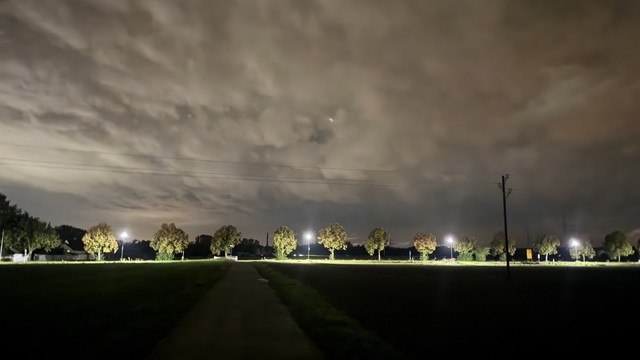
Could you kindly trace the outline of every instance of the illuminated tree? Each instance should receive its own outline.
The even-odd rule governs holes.
[[[486,247],[476,247],[473,254],[475,258],[475,261],[482,262],[486,261],[487,256],[490,252],[490,248]]]
[[[388,232],[384,229],[379,226],[371,231],[367,240],[364,245],[367,252],[372,256],[377,249],[378,253],[378,259],[380,262],[381,258],[380,252],[389,244],[390,240],[390,236]]]
[[[318,243],[322,245],[330,251],[330,260],[334,260],[334,250],[343,250],[347,248],[346,240],[347,238],[347,232],[340,224],[336,223],[331,223],[328,227],[321,229],[318,233]]]
[[[230,225],[224,225],[217,230],[214,234],[211,244],[211,250],[214,255],[220,254],[220,252],[224,252],[225,256],[231,253],[233,249],[242,239],[242,235],[234,226]]]
[[[49,251],[60,246],[60,239],[54,228],[49,224],[41,221],[37,218],[32,217],[27,213],[20,213],[13,218],[11,227],[7,232],[7,236],[9,248],[15,252],[20,253],[24,253],[26,259],[31,260],[33,252],[40,249]]]
[[[276,250],[276,258],[282,260],[286,259],[289,254],[296,249],[297,243],[294,232],[286,226],[279,226],[275,231],[273,237],[273,243]]]
[[[494,235],[493,239],[491,243],[490,250],[492,256],[502,256],[505,252],[505,235],[502,230]],[[515,254],[516,248],[516,242],[514,238],[510,237],[509,240],[509,255],[512,256]]]
[[[157,260],[171,260],[175,254],[182,253],[182,260],[184,260],[184,252],[189,244],[188,238],[188,234],[178,227],[173,223],[168,224],[163,223],[158,231],[154,235],[150,244],[151,248],[157,251]]]
[[[476,248],[477,244],[475,238],[467,236],[463,236],[462,238],[457,241],[454,245],[454,250],[459,253],[458,260],[465,261],[471,261],[473,258],[473,254]]]
[[[437,246],[436,236],[419,232],[413,237],[413,244],[417,251],[421,254],[421,258],[423,261],[428,259],[429,255],[434,252]]]
[[[101,223],[89,229],[85,234],[82,239],[85,251],[95,256],[98,261],[102,260],[104,254],[113,252],[118,249],[117,237],[113,234],[112,227],[105,223]]]
[[[0,232],[4,230],[4,245],[15,252],[25,254],[26,259],[30,260],[34,251],[39,250],[43,250],[48,251],[52,250],[60,245],[60,240],[54,228],[37,218],[33,217],[19,209],[16,205],[11,205],[4,194],[0,194]]]
[[[583,263],[587,259],[593,259],[596,255],[596,253],[594,249],[589,241],[587,241],[579,246],[578,245],[577,252],[577,256],[583,258]],[[571,256],[575,259],[576,258],[572,252]]]
[[[604,248],[609,258],[613,260],[613,259],[617,258],[619,263],[621,261],[621,257],[626,256],[633,254],[633,248],[631,244],[628,240],[626,235],[620,231],[616,231],[605,236]]]
[[[552,235],[545,235],[538,237],[535,242],[533,248],[536,252],[540,254],[545,256],[545,261],[548,261],[548,255],[557,254],[557,247],[560,246],[560,241]]]

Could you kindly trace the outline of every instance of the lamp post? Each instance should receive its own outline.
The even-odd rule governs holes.
[[[450,236],[447,236],[446,240],[450,247],[450,258],[453,259],[453,256],[452,249],[454,241],[453,236],[449,235]]]
[[[308,249],[307,259],[309,262],[310,258],[310,242],[312,238],[312,235],[310,231],[306,232],[304,236],[306,241],[307,241]]]
[[[125,241],[128,236],[128,233],[125,231],[123,231],[120,235],[120,237],[122,241],[121,254],[121,259],[119,260],[123,261],[123,257],[124,245]]]
[[[577,262],[579,257],[578,255],[577,248],[580,244],[578,240],[574,238],[571,239],[571,244],[574,248],[575,258],[576,256],[576,262]]]

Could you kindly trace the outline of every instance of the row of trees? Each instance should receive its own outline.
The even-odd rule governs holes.
[[[0,227],[4,233],[4,247],[16,253],[23,253],[29,260],[36,250],[50,251],[61,246],[60,233],[79,229],[63,226],[58,229],[11,204],[4,195],[0,193]],[[160,229],[155,233],[149,245],[157,253],[156,258],[160,260],[173,259],[176,254],[182,254],[183,260],[185,251],[190,244],[188,234],[173,223],[161,225]],[[458,255],[458,260],[471,260],[484,261],[489,254],[505,259],[505,237],[503,232],[499,232],[493,238],[489,247],[479,247],[474,237],[464,236],[457,240],[453,246]],[[111,226],[101,222],[82,235],[82,245],[87,252],[102,260],[105,254],[118,251],[118,243]],[[223,225],[212,235],[202,235],[195,240],[199,244],[198,238],[207,236],[206,244],[213,255],[223,254],[228,256],[242,240],[242,235],[233,225]],[[330,259],[334,259],[336,250],[343,250],[347,248],[347,233],[343,226],[337,223],[333,223],[317,232],[317,242],[329,251]],[[626,235],[618,230],[605,236],[604,249],[609,258],[619,260],[634,253],[633,247]],[[294,232],[286,226],[279,226],[274,233],[274,246],[276,258],[283,259],[296,249],[297,243]],[[371,231],[363,246],[372,257],[376,252],[380,261],[382,251],[389,245],[391,236],[383,227],[376,227]],[[536,239],[532,249],[548,261],[549,255],[557,254],[560,240],[551,235],[543,235]],[[437,238],[431,234],[419,232],[413,237],[413,244],[424,260],[437,249]],[[586,241],[570,248],[570,256],[574,259],[580,258],[584,261],[596,257],[596,252],[590,242]],[[514,256],[516,249],[516,241],[510,237],[508,247],[509,256]]]
[[[613,260],[621,261],[621,258],[632,255],[634,251],[632,244],[624,233],[620,231],[615,231],[605,236],[604,244],[603,248],[608,257]],[[549,261],[547,256],[557,254],[557,250],[560,245],[560,240],[551,235],[545,235],[540,237],[535,241],[533,249],[539,254],[545,256],[545,261]],[[592,259],[596,256],[596,252],[592,245],[589,241],[570,247],[570,255],[572,259],[577,259],[582,258],[583,262],[587,259]],[[640,250],[640,239],[637,246]]]
[[[157,252],[156,257],[157,260],[172,260],[176,254],[181,254],[183,260],[185,251],[189,245],[189,236],[184,230],[178,227],[173,223],[163,223],[158,231],[154,234],[150,243],[150,247]],[[118,250],[118,246],[117,239],[111,226],[105,223],[101,223],[87,230],[82,239],[85,251],[95,256],[98,261],[103,259],[104,254],[114,252]],[[225,225],[218,229],[214,234],[210,242],[210,250],[215,256],[223,252],[228,255],[232,250],[242,239],[242,235],[233,225]]]
[[[23,253],[27,259],[31,259],[34,251],[39,250],[50,251],[60,246],[61,242],[59,237],[55,230],[50,224],[30,215],[30,214],[11,204],[3,194],[0,194],[0,227],[3,233],[3,242],[2,247],[6,247],[16,253]],[[0,248],[0,253],[4,249]]]
[[[170,260],[177,254],[181,254],[184,260],[184,252],[189,244],[187,233],[172,223],[162,225],[149,244],[157,253],[157,260]],[[503,232],[499,232],[494,237],[489,248],[478,246],[476,239],[470,236],[463,236],[454,243],[453,248],[458,254],[458,261],[485,261],[488,254],[505,259],[505,237]],[[118,247],[115,235],[107,224],[100,224],[88,230],[83,239],[85,250],[101,260],[104,253],[116,251]],[[214,255],[231,253],[234,247],[242,241],[242,235],[233,225],[224,225],[218,229],[210,239],[210,251]],[[330,260],[334,259],[335,250],[343,250],[347,248],[347,232],[339,223],[333,223],[317,232],[317,241],[330,252]],[[617,231],[605,236],[604,249],[610,258],[619,260],[634,253],[633,247],[624,233]],[[284,259],[297,248],[297,242],[294,231],[286,226],[280,226],[275,230],[273,238],[277,259]],[[390,235],[384,228],[376,227],[370,233],[363,247],[372,257],[377,250],[378,260],[382,259],[380,253],[390,244]],[[424,261],[437,249],[437,238],[432,234],[418,232],[413,239],[413,244]],[[543,235],[536,239],[532,250],[545,257],[548,262],[548,256],[556,254],[561,241],[552,235]],[[593,247],[588,241],[572,247],[570,254],[573,259],[592,259],[597,255]],[[508,247],[509,256],[514,256],[516,249],[516,240],[510,237]]]
[[[504,239],[504,233],[500,232],[494,237],[490,248],[478,247],[475,238],[465,236],[455,243],[455,251],[459,253],[459,260],[472,260],[475,256],[476,260],[484,260],[489,253],[495,256],[499,256],[504,253],[505,244]],[[327,227],[320,230],[317,236],[318,243],[322,245],[330,251],[330,260],[334,260],[334,250],[344,250],[347,246],[347,232],[339,223],[332,223]],[[277,252],[277,259],[283,259],[295,249],[297,244],[293,231],[285,226],[281,226],[274,232],[274,247]],[[390,242],[391,236],[383,227],[375,227],[369,234],[363,246],[372,257],[377,250],[378,260],[381,260],[381,253]],[[424,261],[437,249],[437,238],[432,234],[418,232],[413,239],[413,244]],[[509,246],[509,254],[513,255],[516,249],[515,240],[510,237]]]
[[[508,251],[509,256],[513,256],[516,251],[516,240],[510,236],[508,243],[508,249],[505,249],[505,232],[498,232],[493,238],[489,247],[478,246],[476,239],[470,236],[463,236],[454,243],[453,248],[458,254],[458,260],[465,261],[485,261],[489,254],[504,260]],[[317,238],[318,242],[330,251],[330,259],[334,260],[334,251],[347,249],[347,231],[339,224],[333,223],[318,232]],[[632,245],[624,233],[617,231],[605,236],[604,250],[610,259],[616,259],[620,261],[622,257],[632,255],[634,250]],[[277,258],[282,259],[295,250],[297,243],[294,233],[291,229],[285,226],[281,226],[274,232],[274,247],[277,252]],[[373,255],[377,251],[379,261],[381,258],[380,254],[390,242],[390,234],[383,228],[377,227],[370,232],[364,246],[369,255]],[[432,234],[418,232],[413,239],[413,244],[423,260],[427,259],[437,248],[437,238]],[[557,254],[560,240],[552,235],[542,235],[537,238],[532,250],[545,257],[547,262],[549,255]],[[596,252],[589,240],[571,247],[570,252],[571,258],[584,260],[592,259],[596,256]],[[637,246],[640,250],[640,239]]]

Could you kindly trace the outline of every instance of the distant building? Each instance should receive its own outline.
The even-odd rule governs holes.
[[[60,255],[38,254],[34,255],[34,260],[37,261],[90,261],[95,260],[95,257],[83,250],[75,250],[71,248],[68,244],[64,243],[61,245],[62,253],[64,254]]]

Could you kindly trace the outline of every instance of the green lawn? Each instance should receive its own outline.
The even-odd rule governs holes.
[[[513,268],[511,280],[506,280],[504,268],[492,266],[423,266],[354,264],[283,263],[269,262],[268,266],[315,289],[334,307],[401,351],[419,358],[440,358],[444,355],[466,356],[534,354],[548,354],[547,349],[552,346],[557,349],[554,354],[588,354],[595,349],[606,350],[612,356],[635,344],[638,313],[637,301],[640,297],[640,266],[579,267],[575,266],[517,266]]]
[[[5,348],[20,349],[29,357],[57,354],[72,358],[104,358],[113,356],[135,359],[144,358],[158,341],[173,327],[198,299],[224,272],[228,265],[224,262],[204,261],[187,261],[183,262],[152,263],[26,264],[0,265],[0,304],[1,318],[5,334],[1,344]]]

